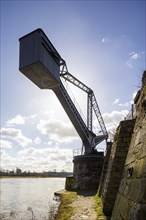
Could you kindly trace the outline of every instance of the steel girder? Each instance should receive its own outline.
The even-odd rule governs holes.
[[[62,77],[66,80],[68,81],[82,90],[88,94],[87,101],[87,126],[90,131],[92,131],[93,112],[93,110],[98,120],[101,130],[101,131],[106,138],[107,140],[108,134],[105,125],[105,124],[102,117],[97,101],[93,92],[91,89],[79,80],[70,73],[68,71],[66,65],[64,68],[63,66],[60,76]],[[66,67],[66,71],[64,70]]]

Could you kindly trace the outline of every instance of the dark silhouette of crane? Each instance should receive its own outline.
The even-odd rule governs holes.
[[[20,43],[20,59],[19,68],[22,73],[26,76],[33,82],[42,89],[50,89],[54,92],[64,109],[76,130],[82,141],[84,148],[84,154],[92,154],[98,144],[104,140],[107,140],[108,134],[96,99],[93,90],[91,89],[79,80],[72,75],[68,70],[66,63],[62,58],[50,41],[42,30],[43,29],[38,29],[19,39]],[[62,79],[64,79],[69,82],[76,86],[87,94],[88,99],[87,104],[87,123],[85,123],[78,110],[68,93],[63,84]],[[100,126],[101,130],[101,135],[96,135],[93,131],[93,110],[95,114]]]

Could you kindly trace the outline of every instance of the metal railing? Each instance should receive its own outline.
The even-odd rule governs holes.
[[[82,155],[82,150],[80,149],[75,149],[77,150],[73,150],[73,157],[77,156]]]
[[[81,149],[77,149],[73,150],[73,159],[75,156],[79,156],[84,155],[83,148]],[[105,149],[103,148],[96,148],[96,151],[99,153],[104,153],[105,155]]]
[[[134,119],[136,118],[136,105],[134,104],[133,103],[129,112],[125,118],[123,119],[127,120]]]

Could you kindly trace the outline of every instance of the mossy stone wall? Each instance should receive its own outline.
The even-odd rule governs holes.
[[[127,156],[126,162],[125,163],[124,170],[122,178],[118,192],[112,215],[112,220],[142,220],[146,219],[146,71],[144,71],[142,79],[142,88],[138,93],[135,99],[136,111],[136,121],[134,129],[131,140],[131,142]]]
[[[122,121],[117,129],[115,136],[114,141],[112,145],[109,161],[106,173],[104,182],[102,187],[101,198],[103,206],[103,211],[105,215],[110,216],[111,216],[113,209],[116,197],[121,180],[123,171],[124,169],[125,162],[129,148],[131,140],[131,136],[134,128],[135,121],[134,119],[132,120]]]

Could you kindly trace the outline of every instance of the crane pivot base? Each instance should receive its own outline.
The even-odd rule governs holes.
[[[75,156],[73,161],[74,165],[74,169],[73,174],[76,181],[76,185],[75,183],[74,188],[76,190],[89,190],[87,189],[97,190],[98,188],[101,174],[104,161],[104,152],[100,152],[99,154],[91,155],[85,155]]]

